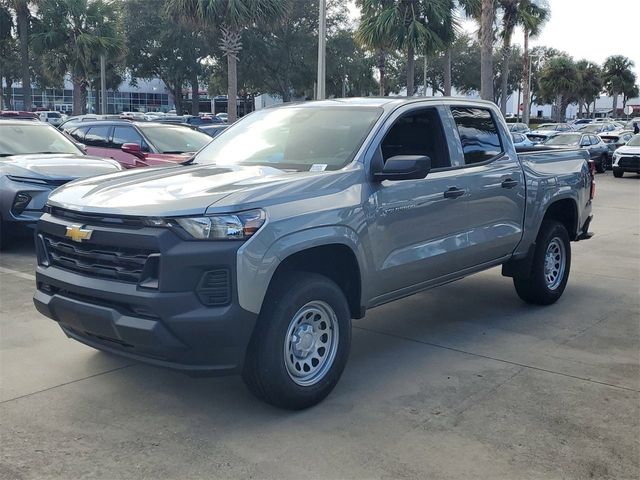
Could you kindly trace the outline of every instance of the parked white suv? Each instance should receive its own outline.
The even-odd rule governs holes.
[[[55,126],[59,126],[65,120],[65,116],[59,112],[53,111],[43,111],[39,112],[36,112],[41,121],[49,123]]]

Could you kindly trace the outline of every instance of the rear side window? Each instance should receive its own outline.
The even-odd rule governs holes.
[[[84,143],[88,146],[107,148],[108,146],[108,136],[110,127],[108,125],[94,126],[89,128],[85,136]]]
[[[490,111],[482,108],[454,107],[451,110],[456,123],[464,154],[465,161],[466,165],[484,162],[493,158],[502,153],[502,148],[496,124]]]
[[[128,126],[117,126],[114,128],[113,139],[113,143],[115,147],[120,148],[123,144],[128,143],[134,143],[142,147],[143,145],[143,139],[141,135],[132,127]]]
[[[80,142],[84,142],[85,140],[85,136],[88,129],[88,127],[83,127],[81,128],[76,128],[70,131],[69,134],[76,140]]]

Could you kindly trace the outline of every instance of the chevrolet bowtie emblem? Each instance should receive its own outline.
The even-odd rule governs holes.
[[[65,238],[66,236],[75,242],[81,242],[85,240],[89,240],[94,230],[87,229],[83,229],[81,225],[72,225],[67,227],[66,228]]]

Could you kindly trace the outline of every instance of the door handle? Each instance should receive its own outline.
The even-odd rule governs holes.
[[[452,187],[450,188],[444,192],[444,198],[454,198],[454,199],[464,195],[465,191],[460,189],[456,187]]]
[[[518,182],[512,179],[508,178],[501,183],[502,188],[505,188],[510,189],[516,187],[518,184]]]

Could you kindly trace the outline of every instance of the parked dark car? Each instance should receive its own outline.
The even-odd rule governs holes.
[[[80,125],[87,122],[94,122],[100,120],[115,120],[120,117],[117,115],[105,115],[87,114],[85,115],[79,115],[68,118],[67,120],[61,123],[58,127],[61,131],[68,132],[76,128]]]
[[[84,144],[88,153],[117,160],[125,168],[132,168],[153,165],[165,165],[183,162],[212,140],[210,136],[186,126],[165,124],[154,122],[134,122],[126,120],[116,120],[114,121],[99,121],[83,123],[68,132],[75,140]]]
[[[24,120],[28,120],[39,121],[39,117],[35,114],[31,112],[23,111],[0,111],[0,119]]]
[[[155,121],[162,123],[184,124],[196,126],[214,124],[221,124],[224,122],[216,117],[210,116],[204,117],[188,115],[181,116],[167,116],[160,118]]]
[[[198,127],[198,130],[203,132],[210,136],[210,137],[214,138],[225,130],[230,126],[226,124],[213,124],[211,125],[202,125]]]
[[[627,144],[627,143],[634,135],[633,131],[625,130],[627,131],[611,132],[604,133],[598,135],[607,145],[609,149],[608,156],[607,168],[612,169],[612,162],[613,154],[615,150]]]
[[[42,122],[29,122],[14,120],[0,121],[0,250],[10,233],[14,233],[21,227],[33,227],[42,214],[48,197],[52,190],[72,180],[103,174],[116,172],[122,169],[117,162],[88,156],[65,135],[49,124]]]
[[[544,145],[548,147],[559,148],[574,148],[579,147],[589,153],[590,159],[594,161],[597,173],[604,173],[606,169],[609,147],[603,142],[601,138],[596,135],[587,134],[580,132],[566,132],[564,133],[559,133],[545,142]]]

